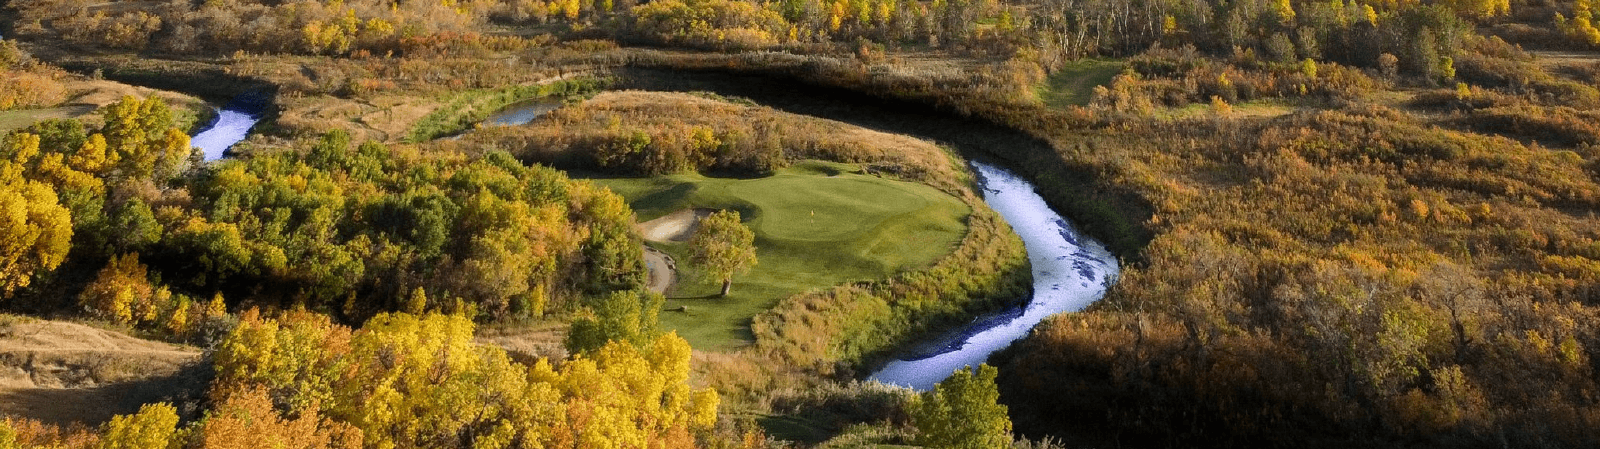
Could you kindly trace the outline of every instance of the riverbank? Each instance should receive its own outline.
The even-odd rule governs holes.
[[[1022,240],[1027,249],[1033,277],[1033,297],[1022,307],[981,317],[971,324],[934,341],[942,343],[942,347],[910,357],[891,361],[871,376],[872,380],[926,391],[957,369],[986,363],[989,356],[1028,334],[1038,322],[1058,313],[1079,311],[1104,295],[1116,276],[1118,269],[1115,257],[1098,242],[1081,234],[1050,209],[1031,184],[1012,173],[986,164],[975,163],[974,167],[980,178],[979,189],[983,192],[984,202],[1001,215]]]

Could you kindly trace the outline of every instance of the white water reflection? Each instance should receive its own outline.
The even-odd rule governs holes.
[[[979,163],[973,163],[981,179],[984,201],[1007,221],[1024,242],[1032,266],[1034,297],[1025,307],[973,323],[949,339],[955,343],[935,354],[913,360],[898,360],[891,362],[869,379],[926,391],[962,366],[976,366],[984,362],[990,355],[1025,335],[1044,318],[1057,313],[1080,310],[1102,297],[1118,271],[1115,257],[1100,243],[1081,235],[1049,207],[1028,182],[1003,169]]]
[[[204,160],[210,161],[222,158],[227,149],[245,138],[250,130],[260,119],[249,113],[230,109],[223,109],[218,111],[217,119],[212,126],[197,134],[191,138],[191,145],[201,149],[204,154]]]

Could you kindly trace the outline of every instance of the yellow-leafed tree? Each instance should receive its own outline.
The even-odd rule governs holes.
[[[104,426],[102,438],[99,445],[99,449],[161,449],[172,447],[178,420],[175,408],[167,403],[158,403],[144,405],[137,414],[131,415],[118,415]]]
[[[194,440],[201,449],[243,449],[264,448],[287,449],[314,449],[325,448],[356,449],[361,447],[361,433],[350,425],[323,418],[315,407],[301,412],[291,420],[275,409],[266,389],[256,387],[228,393],[225,399],[200,426]]]
[[[476,447],[625,447],[694,448],[696,433],[714,424],[719,398],[713,390],[693,390],[687,385],[690,350],[685,341],[669,333],[642,349],[619,341],[565,363],[558,372],[544,359],[527,366],[512,362],[503,349],[473,344],[474,323],[464,317],[445,315],[379,314],[354,333],[319,316],[295,313],[276,321],[248,311],[239,325],[218,347],[215,358],[218,372],[217,391],[245,391],[259,387],[280,408],[303,415],[311,410],[359,429],[367,447],[456,447],[466,440]]]
[[[60,203],[54,190],[46,184],[21,178],[22,166],[0,159],[0,297],[7,297],[17,289],[28,286],[37,272],[56,268],[66,258],[73,232],[70,213]],[[36,138],[31,141],[36,149]]]
[[[154,318],[153,313],[146,313],[155,309],[152,304],[155,290],[147,279],[147,267],[139,261],[137,253],[118,256],[113,256],[105,267],[101,269],[95,279],[80,293],[79,300],[80,304],[97,315],[121,323],[131,323]]]

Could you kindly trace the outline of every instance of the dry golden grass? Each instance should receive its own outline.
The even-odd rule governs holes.
[[[646,125],[678,123],[716,127],[732,126],[741,123],[772,122],[782,127],[785,133],[816,140],[816,147],[824,149],[854,150],[852,157],[870,160],[893,160],[920,167],[943,167],[949,165],[948,156],[936,146],[927,141],[903,135],[880,132],[836,121],[782,112],[768,107],[743,105],[700,96],[679,93],[636,91],[616,91],[599,94],[579,108],[569,110],[573,115],[562,116],[580,120],[587,115],[596,119],[615,117],[631,125]]]
[[[560,109],[524,127],[487,129],[465,139],[467,145],[494,143],[537,159],[552,160],[582,156],[590,150],[583,143],[599,140],[634,129],[659,134],[701,127],[709,128],[719,135],[738,135],[747,140],[776,139],[787,160],[820,159],[863,164],[872,169],[886,171],[909,179],[927,183],[947,192],[957,192],[965,188],[947,152],[931,142],[902,135],[880,132],[836,121],[782,112],[768,107],[749,105],[691,94],[636,91],[613,91],[599,94],[580,105]]]
[[[394,142],[404,137],[411,126],[442,103],[439,99],[423,96],[401,95],[380,95],[364,99],[349,99],[330,96],[294,96],[279,99],[280,114],[277,120],[278,125],[299,134],[316,135],[338,129],[348,132],[354,141]]]
[[[564,344],[567,332],[566,324],[555,321],[540,321],[529,326],[488,324],[478,327],[474,342],[481,345],[496,346],[504,349],[516,360],[530,362],[541,358],[551,360],[561,360],[566,358],[567,354]]]
[[[129,413],[144,402],[169,395],[175,391],[190,387],[181,373],[201,360],[201,353],[194,349],[135,338],[124,334],[79,324],[55,321],[7,319],[0,326],[0,414],[36,419],[52,423],[98,423],[117,413]]]
[[[9,323],[0,332],[0,367],[5,371],[0,376],[0,388],[63,388],[86,387],[129,381],[144,377],[172,373],[185,364],[198,360],[200,354],[197,350],[164,343],[139,339],[123,334],[74,323],[39,320]]]
[[[97,126],[100,120],[96,111],[100,108],[118,101],[127,96],[143,99],[153,96],[165,100],[172,109],[179,111],[189,111],[198,114],[211,108],[202,99],[175,92],[135,86],[107,80],[99,80],[64,75],[53,81],[52,92],[39,97],[46,100],[42,103],[28,105],[34,108],[0,111],[0,133],[26,127],[41,120],[79,118]],[[0,82],[7,82],[6,77],[0,74]]]

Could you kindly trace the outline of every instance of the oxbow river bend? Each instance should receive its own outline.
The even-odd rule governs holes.
[[[986,203],[1006,220],[1024,242],[1032,267],[1034,296],[1026,305],[999,315],[982,318],[946,340],[954,342],[941,349],[907,360],[894,360],[869,379],[926,391],[960,367],[980,365],[994,352],[1023,337],[1044,318],[1057,313],[1080,310],[1102,297],[1110,283],[1116,279],[1118,268],[1115,257],[1100,243],[1080,234],[1068,223],[1051,209],[1028,182],[1008,171],[981,163],[974,163]]]
[[[926,391],[960,367],[982,364],[990,355],[1025,335],[1044,318],[1057,313],[1080,310],[1101,297],[1119,272],[1115,258],[1100,243],[1080,234],[1049,207],[1028,182],[1008,171],[982,163],[974,163],[986,203],[1003,217],[1023,240],[1032,266],[1034,296],[1026,305],[1007,312],[982,318],[940,341],[953,342],[946,346],[909,359],[892,361],[869,379]],[[208,161],[223,158],[227,149],[245,138],[265,110],[267,100],[259,95],[247,93],[236,98],[218,111],[218,116],[210,127],[192,137],[192,145],[201,149]],[[521,125],[559,107],[560,103],[541,99],[511,106],[487,119],[487,124],[505,126]]]

